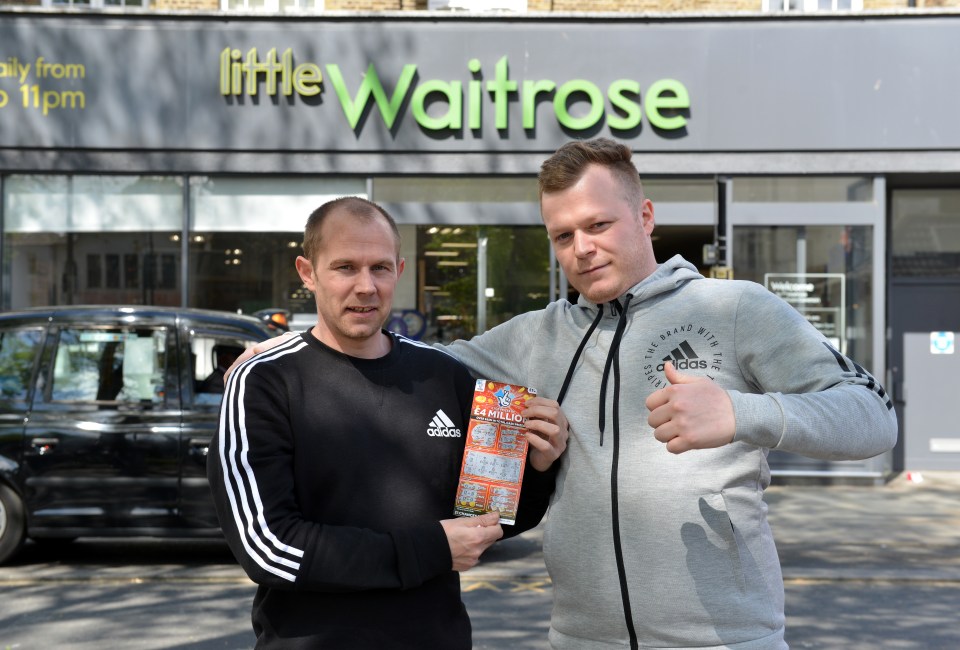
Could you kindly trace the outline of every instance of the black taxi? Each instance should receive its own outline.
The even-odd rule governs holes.
[[[246,348],[278,332],[262,318],[207,310],[137,306],[68,306],[0,313],[0,564],[14,554],[28,537],[37,540],[68,540],[83,536],[215,536],[220,534],[205,471],[209,442],[217,422],[225,369]]]

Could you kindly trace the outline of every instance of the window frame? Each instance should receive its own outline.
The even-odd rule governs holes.
[[[243,12],[276,13],[296,12],[305,13],[318,13],[325,10],[325,0],[260,0],[262,4],[258,6],[250,6],[255,0],[220,0],[220,7],[221,11],[230,13]],[[283,6],[285,1],[292,2],[294,6]]]
[[[105,0],[89,0],[85,2],[74,0],[41,0],[41,6],[45,8],[74,7],[81,7],[93,9],[118,9],[147,10],[152,7],[152,0],[141,0],[140,4],[128,4],[128,0],[115,0],[115,3],[109,3]]]
[[[174,352],[171,348],[171,327],[167,324],[137,324],[129,325],[121,323],[87,324],[79,323],[67,323],[51,331],[50,357],[45,369],[46,376],[42,389],[35,400],[36,406],[51,408],[74,408],[78,406],[108,406],[120,409],[143,408],[164,408],[177,392],[177,386],[172,384],[171,363],[175,364]],[[149,329],[152,339],[162,341],[163,347],[163,364],[155,372],[159,372],[163,390],[159,399],[91,399],[87,398],[65,399],[55,397],[57,371],[56,367],[65,332],[89,333],[134,334]],[[138,335],[138,339],[145,338]]]
[[[790,8],[790,0],[762,0],[762,4],[761,8],[763,12],[776,13],[782,12],[787,13],[833,12],[846,11],[863,11],[863,0],[850,0],[850,7],[846,9],[837,8],[839,0],[831,0],[831,9],[820,9],[819,4],[819,0],[796,0],[796,7]]]
[[[23,387],[22,395],[7,397],[0,391],[0,403],[13,404],[27,404],[31,401],[38,371],[40,358],[46,342],[47,327],[41,324],[31,325],[21,324],[0,327],[0,357],[5,356],[4,347],[8,336],[12,335],[22,341],[25,336],[35,335],[37,339],[31,342],[33,347],[29,370],[26,377],[26,383]]]

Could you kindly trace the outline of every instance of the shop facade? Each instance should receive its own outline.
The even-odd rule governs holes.
[[[946,342],[960,327],[960,78],[955,64],[960,14],[775,17],[767,16],[655,18],[570,16],[491,18],[409,14],[297,18],[206,15],[112,15],[0,12],[0,174],[2,237],[0,308],[93,303],[180,305],[249,312],[266,307],[286,308],[307,323],[315,311],[294,270],[305,219],[322,201],[350,193],[384,204],[400,224],[407,267],[398,290],[391,328],[428,341],[467,336],[570,293],[538,219],[536,175],[541,161],[567,139],[608,136],[629,144],[656,210],[658,259],[680,253],[710,275],[758,281],[791,302],[838,347],[883,381],[895,398],[903,423],[901,443],[892,455],[857,463],[822,463],[774,454],[771,465],[782,475],[880,477],[894,469],[960,469],[960,411],[936,391],[960,367]]]

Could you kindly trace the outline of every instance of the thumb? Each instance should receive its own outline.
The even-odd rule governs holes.
[[[491,511],[477,517],[477,525],[485,527],[497,525],[499,523],[500,513],[496,511]]]
[[[676,370],[672,362],[666,362],[664,369],[664,373],[667,380],[672,384],[684,384],[693,383],[701,380],[703,378],[693,375],[684,374]]]

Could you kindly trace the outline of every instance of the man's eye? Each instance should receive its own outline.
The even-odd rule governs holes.
[[[556,236],[555,239],[556,242],[561,243],[569,239],[570,237],[570,233],[563,233]]]

